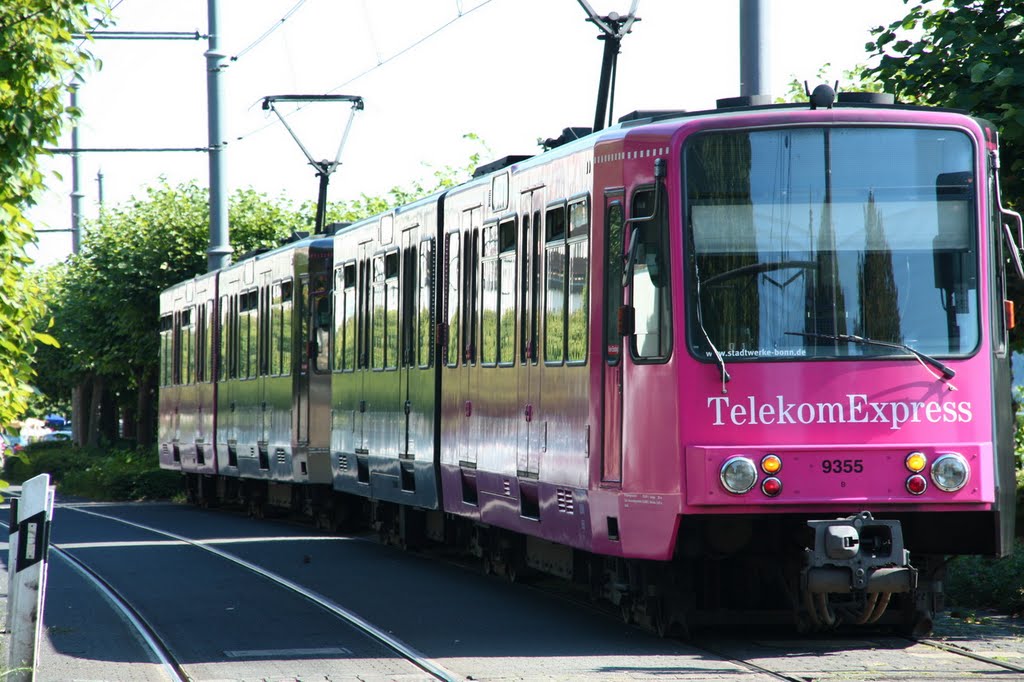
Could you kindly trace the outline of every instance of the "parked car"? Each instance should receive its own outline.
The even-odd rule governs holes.
[[[41,442],[67,442],[72,440],[73,436],[71,430],[57,430],[43,435],[39,440]]]

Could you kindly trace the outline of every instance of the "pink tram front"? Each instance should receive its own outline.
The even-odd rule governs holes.
[[[310,276],[331,283],[295,317],[286,342],[325,353],[315,385],[330,385],[332,494],[293,492],[290,501],[322,519],[340,521],[358,507],[389,537],[461,542],[508,576],[530,568],[574,578],[658,631],[756,609],[792,613],[807,628],[890,620],[908,628],[926,628],[940,601],[945,554],[1006,554],[1013,543],[1014,489],[1005,261],[1019,253],[1020,217],[999,207],[996,133],[988,123],[959,113],[872,103],[841,94],[835,106],[782,105],[682,114],[641,114],[532,158],[514,157],[481,169],[471,181],[403,208],[336,229],[332,258],[311,263]],[[256,481],[225,466],[227,453],[217,450],[219,484],[189,486],[208,495],[281,500],[282,484],[305,489],[316,481]],[[260,348],[275,344],[256,321]]]

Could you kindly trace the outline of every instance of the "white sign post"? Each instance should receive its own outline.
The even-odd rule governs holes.
[[[41,632],[46,579],[46,563],[49,540],[50,523],[52,518],[54,493],[49,484],[49,475],[42,474],[25,482],[22,487],[22,493],[17,512],[17,527],[12,525],[11,532],[17,531],[16,552],[9,567],[9,609],[11,618],[7,682],[33,682],[38,661],[38,648]]]

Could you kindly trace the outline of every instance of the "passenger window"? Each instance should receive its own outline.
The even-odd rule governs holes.
[[[584,200],[573,203],[569,207],[568,257],[569,261],[567,310],[567,362],[575,364],[586,363],[587,351],[589,296],[589,232],[590,228],[588,202]]]
[[[448,323],[446,353],[446,363],[448,367],[455,367],[459,365],[460,329],[459,321],[460,281],[460,256],[459,233],[453,233],[448,236],[447,257],[448,275],[447,308]]]
[[[417,335],[418,341],[417,345],[418,361],[419,367],[424,368],[431,366],[432,356],[433,327],[432,320],[432,287],[433,279],[432,264],[433,240],[424,240],[421,245],[419,257],[420,261],[419,274],[419,305]]]
[[[657,360],[667,358],[671,352],[672,342],[672,329],[667,240],[667,205],[663,200],[653,221],[633,223],[632,230],[640,230],[638,245],[631,284],[632,303],[635,314],[635,332],[631,344],[632,355],[638,359]],[[653,189],[639,191],[633,198],[632,217],[648,216],[655,212]]]
[[[545,360],[546,364],[562,364],[565,358],[566,324],[566,236],[565,205],[547,210],[545,218],[545,272],[546,276],[545,289],[545,315],[544,336]]]

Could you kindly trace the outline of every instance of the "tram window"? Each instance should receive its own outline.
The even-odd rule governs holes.
[[[282,374],[281,358],[283,305],[281,291],[281,283],[274,283],[272,287],[271,296],[269,342],[270,347],[269,372],[270,376],[278,376]]]
[[[160,386],[170,386],[173,378],[173,316],[169,314],[161,315],[160,322]]]
[[[257,375],[257,356],[258,290],[252,290],[241,295],[239,307],[240,374],[241,378],[251,378]]]
[[[338,271],[338,278],[336,290],[341,293],[336,299],[335,322],[336,326],[335,347],[335,370],[351,372],[355,369],[356,347],[356,266],[351,262]]]
[[[376,369],[383,369],[385,361],[385,348],[386,312],[385,289],[384,283],[385,279],[384,261],[383,257],[375,257],[372,264],[373,272],[372,298],[371,305],[371,368]]]
[[[234,355],[231,351],[230,339],[231,337],[231,322],[229,300],[228,296],[221,296],[219,308],[220,314],[219,354],[218,375],[219,380],[226,380],[230,374],[229,369],[232,365]]]
[[[399,311],[399,251],[386,255],[385,260],[386,279],[385,286],[385,306],[386,310],[385,325],[385,368],[390,369],[396,369],[399,363],[399,330],[400,326]]]
[[[290,279],[281,283],[281,309],[280,342],[281,354],[279,367],[281,375],[290,375],[292,371],[293,343],[293,283]]]
[[[399,365],[407,367],[416,365],[414,330],[416,326],[417,309],[416,298],[418,291],[418,281],[416,275],[418,263],[416,246],[407,246],[403,252],[403,270],[401,282],[401,310],[400,321],[401,329],[400,342],[401,352]],[[406,244],[410,243],[413,235],[408,233],[402,236]]]
[[[498,363],[504,366],[514,365],[515,357],[516,305],[516,229],[515,220],[506,220],[499,225],[499,239],[500,261],[498,305],[497,315],[498,319]]]
[[[432,359],[431,355],[433,334],[432,313],[432,262],[433,240],[425,240],[421,243],[419,258],[419,307],[417,323],[417,342],[418,364],[421,368],[430,367]]]
[[[447,262],[448,278],[447,305],[448,327],[447,332],[446,363],[448,367],[455,367],[459,365],[460,329],[459,321],[460,285],[461,278],[459,233],[452,233],[448,235]]]
[[[618,327],[618,313],[623,301],[622,279],[624,246],[623,241],[624,217],[622,203],[616,202],[608,206],[606,222],[605,288],[604,325],[605,343],[609,361],[617,363],[618,353],[622,341]]]
[[[201,325],[201,347],[202,357],[201,370],[202,374],[200,380],[206,383],[212,382],[214,377],[213,371],[214,367],[214,357],[215,349],[213,345],[213,319],[214,301],[209,299],[203,304],[200,321]]]
[[[496,366],[498,354],[498,325],[499,261],[495,256],[484,260],[482,264],[482,274],[481,319],[482,323],[480,353],[481,364],[487,366]],[[485,254],[487,249],[488,240],[485,238]],[[496,252],[496,239],[494,244]]]
[[[577,364],[586,362],[587,351],[589,296],[589,213],[587,200],[572,203],[569,207],[568,271],[567,314],[567,362]]]
[[[189,307],[181,312],[180,341],[180,363],[179,382],[184,385],[188,385],[193,383],[194,354],[194,328],[192,323],[193,313],[193,308]]]
[[[565,359],[566,321],[566,258],[567,252],[565,240],[565,206],[560,206],[547,210],[545,218],[546,233],[545,262],[545,294],[544,355],[546,364],[561,364]]]
[[[331,302],[329,294],[324,289],[315,298],[312,304],[313,313],[315,317],[313,321],[313,333],[312,338],[316,345],[314,359],[314,370],[318,372],[327,372],[330,368]]]
[[[655,193],[651,188],[634,194],[632,216],[646,216],[657,213],[654,221],[634,224],[633,229],[641,229],[631,284],[632,303],[635,313],[635,334],[632,338],[631,349],[633,356],[638,359],[657,360],[667,358],[671,351],[672,339],[671,306],[669,292],[669,268],[667,244],[667,207],[664,202],[655,210],[654,201]]]

